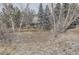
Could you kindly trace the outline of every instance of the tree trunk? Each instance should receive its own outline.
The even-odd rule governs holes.
[[[15,32],[15,25],[12,19],[12,18],[11,16],[9,20],[11,21],[12,29],[12,31]]]

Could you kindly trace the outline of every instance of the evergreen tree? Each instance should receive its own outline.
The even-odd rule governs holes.
[[[63,3],[63,15],[65,19],[66,17],[68,12],[69,4],[70,3]]]
[[[44,20],[44,23],[45,29],[50,29],[50,11],[48,5],[46,5],[45,12],[44,18],[45,16]]]
[[[38,18],[39,24],[41,29],[43,29],[44,25],[43,27],[44,21],[44,12],[43,8],[42,3],[40,3],[39,8],[38,14]]]

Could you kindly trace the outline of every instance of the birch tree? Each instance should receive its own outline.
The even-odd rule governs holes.
[[[13,18],[14,20],[15,14],[15,10],[12,4],[3,4],[4,8],[3,7],[3,12],[4,16],[3,14],[4,20],[3,21],[7,23],[7,24],[12,27],[13,33],[15,30],[15,24]],[[10,24],[8,24],[8,23],[9,23]]]
[[[24,7],[24,11],[23,9],[21,13],[20,26],[19,31],[24,27],[26,27],[30,26],[30,25],[32,22],[34,15],[34,11],[31,9],[30,9],[29,5],[31,4],[26,4],[25,9]]]
[[[55,9],[54,9],[52,4],[51,3],[52,9],[52,15],[53,19],[52,17],[54,24],[51,24],[55,26],[52,28],[52,29],[54,33],[55,34],[66,31],[66,30],[70,25],[70,24],[76,20],[77,18],[78,16],[79,18],[79,8],[78,4],[73,3],[69,3],[71,4],[68,4],[67,9],[62,7],[64,6],[63,5],[65,4],[60,4],[59,15],[59,17],[55,15]],[[68,12],[64,13],[64,8],[65,10],[66,11]],[[57,19],[57,23],[55,22],[56,20],[56,16],[58,20]]]

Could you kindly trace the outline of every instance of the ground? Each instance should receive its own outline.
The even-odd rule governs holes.
[[[5,44],[7,43],[3,44],[5,43],[2,44],[1,42],[0,47],[0,54],[8,54],[17,55],[18,54],[25,55],[23,54],[28,55],[37,55],[35,54],[40,55],[38,54],[45,55],[61,55],[59,54],[65,55],[63,54],[68,55],[79,54],[79,29],[72,29],[74,30],[70,30],[64,33],[59,34],[56,38],[53,37],[53,33],[49,32],[20,32],[12,33],[8,33],[7,38],[8,36],[9,40],[12,40],[11,43]]]

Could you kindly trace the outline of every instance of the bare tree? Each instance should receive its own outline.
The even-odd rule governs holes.
[[[74,22],[77,18],[78,16],[79,18],[79,8],[78,4],[73,3],[69,3],[71,4],[68,4],[68,12],[67,12],[65,17],[62,15],[66,14],[64,13],[64,9],[65,9],[67,8],[63,8],[63,4],[60,4],[59,15],[57,16],[55,15],[56,11],[55,13],[55,7],[54,9],[53,4],[51,4],[52,8],[52,14],[53,24],[51,24],[55,27],[52,27],[52,31],[53,29],[52,33],[53,31],[56,36],[58,33],[66,31],[66,30],[72,22]],[[56,20],[57,17],[57,22],[55,22]],[[59,16],[59,17],[58,18],[58,16]]]
[[[21,30],[21,28],[23,24],[24,19],[22,18],[24,18],[24,14],[22,14],[19,26],[20,26],[19,29],[20,32]]]
[[[19,31],[24,27],[28,27],[28,24],[29,26],[32,22],[34,16],[32,15],[34,15],[34,11],[29,8],[29,5],[31,4],[26,4],[25,9],[24,7],[24,11],[23,9],[21,13],[20,26]]]
[[[13,4],[3,4],[4,8],[3,9],[3,15],[4,13],[3,17],[6,19],[3,19],[7,21],[5,22],[10,24],[8,25],[11,25],[13,32],[15,31],[15,23],[14,22],[15,10],[13,6]]]

